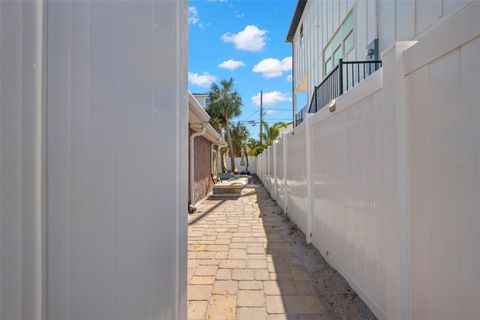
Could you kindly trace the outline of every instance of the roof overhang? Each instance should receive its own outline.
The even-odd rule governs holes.
[[[226,146],[226,143],[221,135],[209,124],[207,124],[206,133],[205,131],[204,137],[210,141],[214,144],[221,146]]]
[[[214,144],[222,146],[225,146],[226,144],[222,136],[213,128],[209,122],[210,117],[203,107],[193,95],[189,90],[188,94],[189,114],[188,116],[189,128],[196,132],[202,131],[205,126],[207,130],[203,136],[208,140]]]
[[[296,31],[297,29],[307,2],[307,0],[298,0],[297,4],[289,29],[286,39],[286,42],[292,42]]]

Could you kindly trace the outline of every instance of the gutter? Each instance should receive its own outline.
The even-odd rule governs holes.
[[[195,137],[199,136],[203,136],[206,133],[207,127],[208,122],[206,122],[201,125],[202,130],[198,132],[193,133],[190,137],[190,152],[189,156],[190,160],[190,199],[188,205],[188,212],[190,213],[194,213],[197,209],[193,206],[193,202],[195,198],[194,195],[195,186],[194,183],[194,175],[195,171],[194,162],[194,143]]]

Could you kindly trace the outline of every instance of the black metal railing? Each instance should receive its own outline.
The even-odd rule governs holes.
[[[319,85],[315,87],[314,91],[308,112],[313,114],[347,91],[352,88],[377,70],[382,66],[382,60],[364,61],[344,61],[340,58],[338,65],[334,67]]]
[[[304,106],[299,112],[295,114],[295,117],[294,121],[295,123],[295,127],[301,124],[302,123],[307,112],[307,106]]]

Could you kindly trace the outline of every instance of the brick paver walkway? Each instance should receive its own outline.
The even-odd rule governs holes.
[[[226,320],[230,319],[249,320],[276,319],[356,319],[373,318],[368,309],[367,316],[360,314],[366,308],[351,308],[359,300],[344,281],[328,267],[315,249],[305,244],[302,239],[304,235],[293,226],[270,198],[263,187],[256,183],[243,190],[241,198],[229,199],[204,200],[199,207],[197,213],[189,216],[188,267],[188,319]],[[347,295],[343,300],[350,302],[335,306],[337,292],[323,291],[331,279],[323,282],[318,276],[318,270],[323,268],[328,271],[328,278],[337,277],[341,279],[339,283],[335,283],[336,291],[344,289]]]

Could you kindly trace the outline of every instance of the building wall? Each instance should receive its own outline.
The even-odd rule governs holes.
[[[206,197],[208,193],[212,190],[213,184],[211,175],[212,171],[211,148],[212,143],[203,136],[195,137],[194,148],[194,164],[195,168],[194,177],[195,184],[194,189],[195,189],[194,196],[194,203]]]
[[[43,89],[44,67],[43,52],[44,48],[43,28],[45,23],[44,16],[44,3],[39,2],[0,1],[0,197],[0,319],[11,319],[34,320],[44,319],[45,311],[45,227],[44,223],[46,215],[45,207],[44,144],[45,139],[44,128],[42,121],[45,111],[43,102],[45,97]]]
[[[117,2],[77,1],[1,1],[0,6],[0,146],[0,318],[29,320],[54,319],[85,320],[186,319],[186,289],[187,187],[186,183],[187,151],[187,6],[185,2],[131,1]]]
[[[403,41],[418,40],[435,27],[462,9],[476,0],[393,0],[389,1],[379,0],[351,0],[325,1],[311,0],[307,3],[293,40],[293,49],[294,87],[297,88],[303,79],[307,84],[307,103],[309,103],[312,96],[314,87],[320,83],[324,77],[323,54],[324,49],[338,28],[349,12],[353,11],[355,45],[351,53],[347,56],[345,60],[365,60],[367,47],[374,39],[379,38],[380,53],[396,41]],[[303,23],[304,41],[300,43],[300,27]],[[304,106],[297,105],[297,111]]]
[[[196,99],[200,104],[201,105],[205,108],[207,104],[208,96],[209,95],[195,95],[194,93],[194,96]]]

